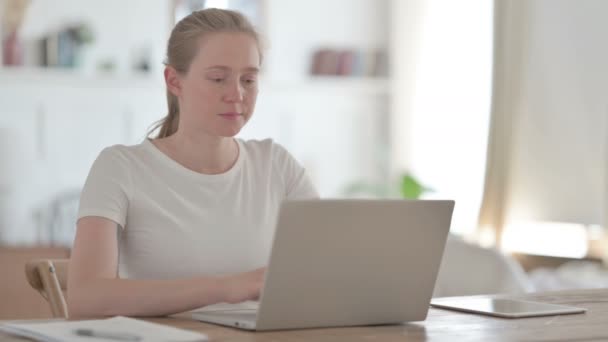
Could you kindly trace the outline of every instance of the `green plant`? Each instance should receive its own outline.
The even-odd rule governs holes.
[[[421,197],[425,193],[434,191],[434,190],[424,185],[418,181],[415,177],[408,173],[402,175],[400,185],[400,190],[402,198],[411,199],[417,199]]]

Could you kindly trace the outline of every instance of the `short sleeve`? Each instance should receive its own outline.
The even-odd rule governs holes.
[[[125,227],[131,188],[131,181],[127,157],[121,152],[118,146],[113,146],[103,150],[94,162],[91,168],[81,193],[78,215],[78,219],[89,216],[96,216],[106,218],[115,222],[122,227]]]
[[[274,142],[273,146],[275,165],[284,182],[286,194],[285,195],[286,199],[290,200],[301,199],[316,199],[320,197],[309,176],[306,171],[292,155],[282,146]]]

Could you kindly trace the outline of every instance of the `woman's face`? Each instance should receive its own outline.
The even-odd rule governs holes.
[[[184,129],[188,131],[201,132],[214,136],[231,137],[237,134],[251,117],[255,106],[258,90],[257,80],[260,63],[260,57],[257,43],[253,37],[244,33],[214,33],[206,35],[200,39],[198,51],[185,75],[175,75],[177,87],[174,93],[178,97],[180,109],[180,130]]]

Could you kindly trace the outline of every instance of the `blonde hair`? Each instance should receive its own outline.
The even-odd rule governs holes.
[[[213,8],[192,12],[176,24],[171,33],[167,47],[167,58],[164,64],[172,67],[182,74],[186,74],[198,49],[198,42],[201,36],[211,33],[230,32],[245,33],[251,35],[257,42],[261,63],[262,57],[262,49],[260,36],[253,26],[245,16],[236,11]],[[167,116],[155,123],[149,133],[150,134],[159,128],[156,138],[168,137],[177,131],[179,122],[179,106],[177,97],[167,89],[166,94],[167,98],[168,112]]]

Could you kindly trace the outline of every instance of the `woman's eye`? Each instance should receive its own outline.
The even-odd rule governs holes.
[[[216,83],[221,83],[223,80],[223,78],[212,78],[211,80]]]

